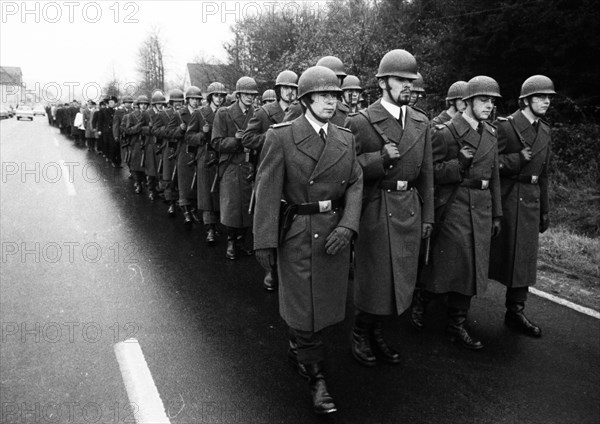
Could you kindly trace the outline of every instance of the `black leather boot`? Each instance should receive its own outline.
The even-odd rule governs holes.
[[[524,302],[507,302],[507,308],[504,323],[510,328],[518,331],[529,336],[539,338],[542,334],[541,328],[530,321],[524,314]]]
[[[372,367],[376,365],[376,358],[371,350],[370,339],[370,326],[360,325],[355,320],[355,323],[352,332],[352,355],[360,364],[368,367]]]
[[[176,213],[176,206],[174,202],[171,202],[168,209],[168,214],[170,217],[174,217]]]
[[[273,291],[277,290],[278,283],[277,272],[276,270],[269,270],[268,272],[267,270],[263,281],[263,287],[268,291]]]
[[[183,206],[184,216],[184,224],[187,226],[193,224],[193,218],[189,208],[189,206],[185,205],[187,206]]]
[[[208,245],[214,245],[216,241],[216,233],[215,229],[214,224],[209,224],[208,226],[207,233],[205,241]]]
[[[318,414],[328,414],[337,411],[337,409],[331,396],[328,392],[324,375],[322,371],[322,366],[319,362],[314,364],[304,364],[309,377],[309,384],[311,391],[313,407],[314,412]]]
[[[238,258],[237,244],[235,238],[231,236],[228,236],[227,240],[226,255],[227,259],[234,260]]]
[[[296,372],[302,377],[307,380],[309,379],[307,371],[305,365],[299,362],[298,363],[297,353],[298,347],[296,341],[290,338],[289,341],[288,355],[288,359],[293,366]]]
[[[381,356],[383,360],[391,364],[400,364],[400,357],[399,353],[389,346],[384,337],[383,330],[383,322],[378,321],[374,323],[371,333],[371,343],[373,347]]]
[[[202,222],[201,218],[202,217],[198,215],[198,210],[195,208],[193,208],[190,210],[192,218],[196,223],[200,223]]]
[[[424,325],[424,321],[425,313],[427,306],[431,299],[421,290],[417,289],[414,294],[413,299],[413,303],[411,307],[410,321],[413,327],[419,330],[423,329]]]
[[[462,347],[473,350],[478,350],[483,348],[483,344],[478,340],[471,337],[465,327],[467,315],[467,310],[448,308],[448,313],[449,323],[447,330],[450,342],[459,342]]]
[[[134,183],[134,190],[135,194],[141,194],[142,192],[142,187],[140,183],[139,182],[135,182],[137,183]]]

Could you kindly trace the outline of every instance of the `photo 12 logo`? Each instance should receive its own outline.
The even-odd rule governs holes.
[[[104,19],[117,23],[140,23],[137,17],[139,10],[138,2],[89,2],[67,1],[62,2],[48,1],[1,1],[1,20],[3,24],[14,22],[27,23],[72,23],[79,22],[96,23]]]

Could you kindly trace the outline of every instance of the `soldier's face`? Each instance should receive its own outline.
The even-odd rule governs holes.
[[[196,109],[198,107],[200,100],[201,99],[195,98],[190,98],[188,101],[189,104],[191,108]]]
[[[389,101],[398,105],[406,105],[409,103],[411,95],[412,84],[411,80],[393,76],[379,80],[379,84],[383,91],[384,98]]]
[[[248,107],[252,105],[257,95],[245,93],[240,93],[239,98],[240,102],[246,107]]]
[[[317,119],[323,122],[329,121],[333,116],[336,110],[338,98],[338,93],[322,92],[311,94],[312,103],[308,109]]]
[[[217,108],[220,107],[223,103],[224,102],[226,95],[224,94],[219,94],[213,94],[211,100],[212,98],[212,102]]]
[[[126,103],[124,103],[125,108],[132,108],[132,103],[128,102]]]
[[[476,120],[481,121],[488,119],[493,110],[495,102],[495,98],[487,96],[475,96],[470,103],[471,109],[471,114]]]
[[[172,103],[173,107],[175,110],[179,110],[182,106],[182,102],[178,101]]]
[[[115,106],[115,101],[113,100],[109,100],[108,105],[110,108],[114,108]]]
[[[346,103],[349,104],[354,105],[358,103],[358,100],[360,95],[360,91],[356,90],[345,90],[344,93],[344,98]]]
[[[534,115],[538,117],[543,117],[546,113],[551,103],[551,98],[549,95],[539,94],[525,99],[526,104]]]
[[[465,101],[461,99],[457,99],[455,102],[455,108],[456,108],[458,112],[462,112],[466,109],[467,105]]]
[[[296,100],[297,96],[297,89],[294,87],[285,86],[281,86],[280,92],[281,94],[281,99],[285,102],[290,103]]]
[[[142,103],[140,105],[140,110],[142,111],[146,111],[148,108],[148,104]]]

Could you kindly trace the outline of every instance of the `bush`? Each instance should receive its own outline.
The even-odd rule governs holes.
[[[551,177],[556,183],[574,185],[578,187],[597,187],[600,182],[600,172],[598,160],[600,156],[600,125],[592,123],[584,124],[565,124],[558,122],[552,127],[552,146]]]

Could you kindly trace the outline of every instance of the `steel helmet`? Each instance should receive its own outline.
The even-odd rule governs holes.
[[[415,57],[407,51],[402,49],[395,49],[385,54],[380,63],[376,78],[380,78],[392,76],[414,80],[418,78],[417,71],[417,63]]]
[[[468,83],[465,81],[460,80],[455,82],[449,87],[446,99],[446,101],[454,100],[458,99],[462,99],[466,96]]]
[[[243,76],[237,81],[236,86],[236,93],[255,94],[259,94],[257,85],[256,81],[252,78],[247,76]]]
[[[342,61],[338,58],[334,56],[326,56],[318,60],[315,66],[322,66],[333,70],[337,77],[345,78],[347,75],[344,70],[344,66]]]
[[[417,72],[417,77],[412,83],[412,91],[424,93],[425,92],[424,85],[424,81],[422,76],[421,73]]]
[[[176,88],[169,91],[169,102],[180,101],[184,101],[184,94],[182,90]]]
[[[193,98],[202,99],[203,97],[201,91],[198,87],[194,86],[190,86],[186,91],[185,93],[185,97],[186,99]]]
[[[263,102],[268,101],[275,101],[277,100],[275,90],[271,89],[269,89],[264,92],[262,96],[262,100]]]
[[[129,95],[126,96],[125,95],[122,101],[122,103],[133,103],[134,101],[133,97]]]
[[[301,98],[307,94],[318,92],[336,92],[341,93],[342,91],[339,85],[338,76],[331,69],[321,66],[316,66],[308,68],[300,77],[299,80],[298,98]]]
[[[164,95],[161,91],[157,91],[153,93],[151,100],[151,104],[163,104],[167,103],[166,99]]]
[[[298,75],[294,72],[290,70],[287,70],[280,72],[276,79],[275,87],[281,86],[298,87]]]
[[[555,95],[554,85],[551,79],[543,75],[534,75],[525,80],[521,88],[521,93],[519,99],[520,99],[536,94],[542,94]]]
[[[139,95],[136,100],[136,103],[139,104],[148,104],[150,103],[148,97],[145,95]]]
[[[352,75],[348,75],[344,80],[341,87],[342,90],[362,90],[360,79],[356,76]]]
[[[213,82],[208,86],[207,91],[207,97],[213,94],[227,94],[227,91],[223,83],[217,82]]]
[[[466,92],[462,100],[466,100],[476,96],[487,96],[500,98],[501,97],[498,83],[492,78],[487,76],[476,76],[468,81]]]

